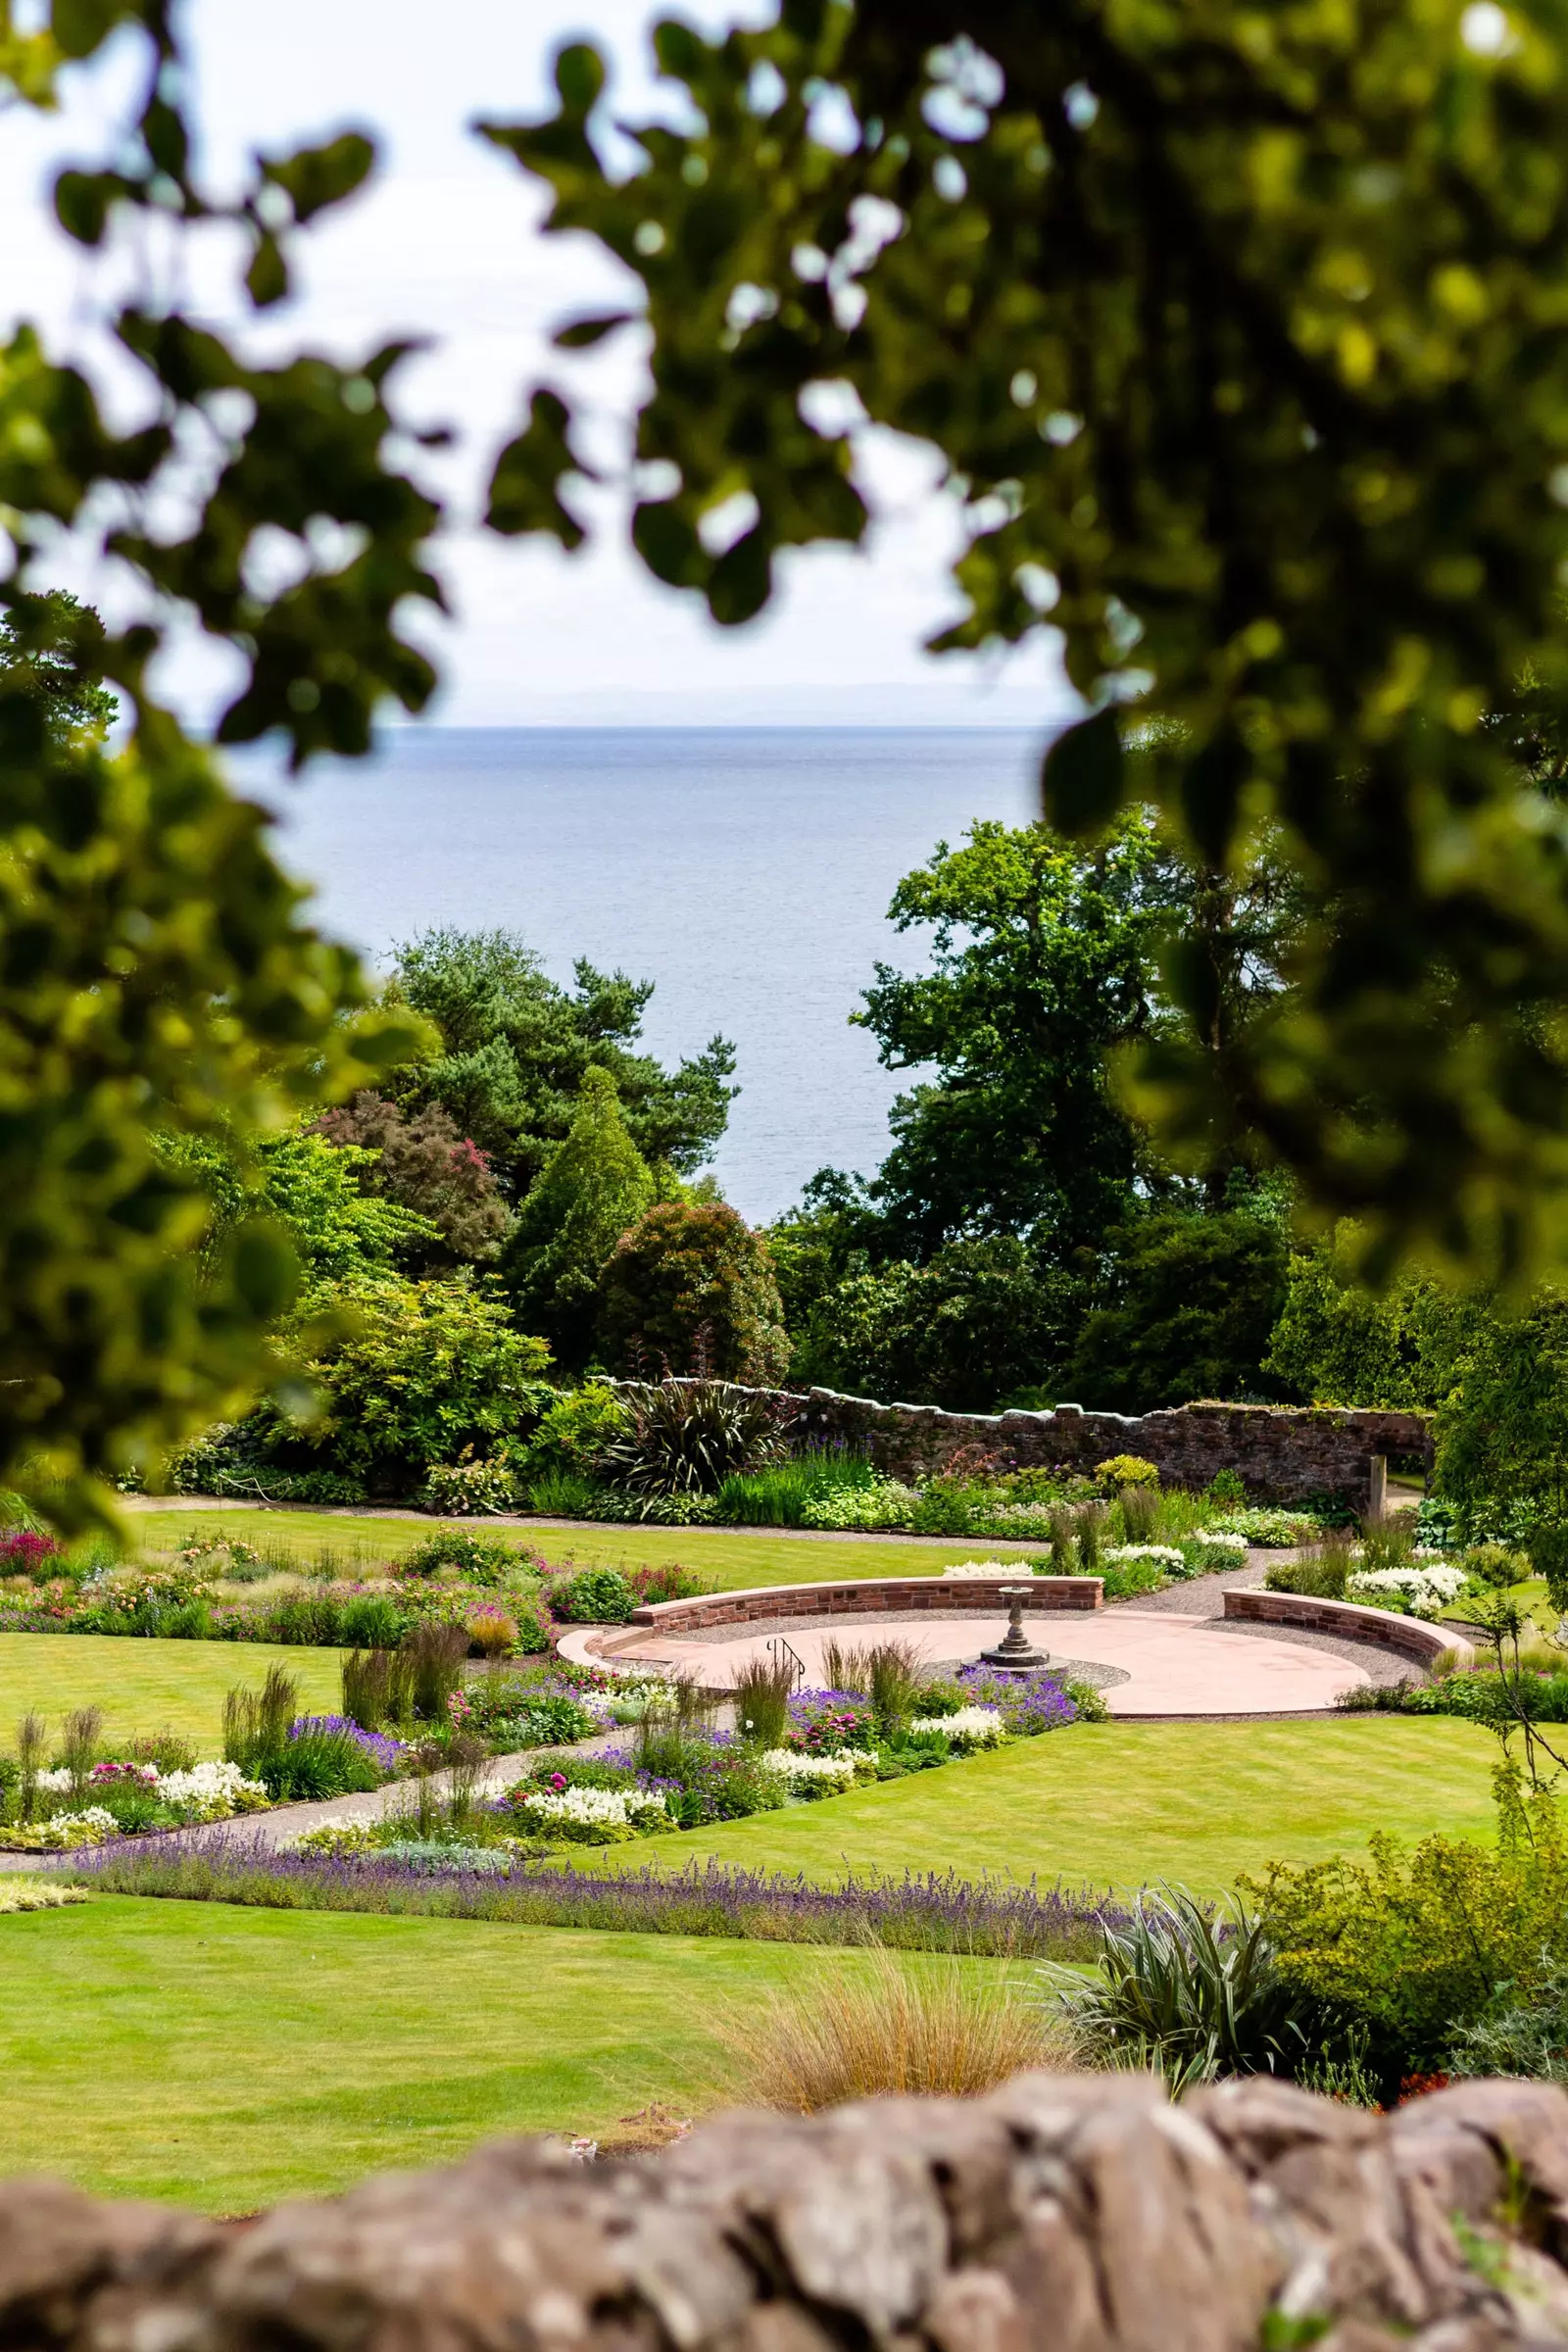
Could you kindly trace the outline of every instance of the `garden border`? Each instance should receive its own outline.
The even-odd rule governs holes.
[[[1231,1587],[1224,1592],[1222,1619],[1289,1625],[1371,1643],[1396,1652],[1428,1670],[1445,1653],[1454,1653],[1460,1671],[1473,1666],[1476,1652],[1468,1640],[1438,1625],[1355,1603],[1261,1589]]]
[[[1092,1577],[1051,1577],[1004,1571],[994,1578],[949,1578],[942,1575],[747,1589],[639,1606],[628,1623],[642,1632],[654,1628],[664,1631],[698,1630],[792,1616],[868,1615],[971,1608],[997,1613],[1003,1591],[1027,1587],[1026,1609],[1085,1612],[1103,1607],[1103,1579]]]

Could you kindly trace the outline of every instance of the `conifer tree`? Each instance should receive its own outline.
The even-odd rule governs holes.
[[[526,1328],[544,1335],[564,1369],[580,1369],[591,1355],[599,1296],[599,1272],[620,1237],[652,1205],[659,1188],[627,1130],[612,1074],[596,1064],[585,1071],[571,1127],[525,1196],[504,1252],[502,1271]]]

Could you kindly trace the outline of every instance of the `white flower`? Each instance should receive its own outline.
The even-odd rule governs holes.
[[[1362,1572],[1348,1579],[1347,1598],[1374,1606],[1391,1598],[1404,1600],[1411,1614],[1433,1620],[1463,1592],[1468,1581],[1463,1571],[1455,1567],[1426,1566]]]
[[[1247,1537],[1230,1531],[1200,1529],[1194,1533],[1188,1541],[1195,1545],[1203,1545],[1233,1550],[1240,1556],[1245,1555],[1250,1548]]]
[[[1106,1562],[1149,1560],[1163,1569],[1174,1569],[1179,1572],[1185,1565],[1184,1555],[1178,1548],[1155,1544],[1132,1544],[1108,1548],[1102,1555]]]
[[[788,1780],[801,1782],[833,1783],[842,1788],[850,1786],[856,1778],[857,1759],[851,1754],[809,1755],[783,1749],[774,1749],[763,1753],[760,1760],[762,1766]]]
[[[267,1808],[271,1803],[264,1785],[246,1778],[237,1762],[204,1762],[190,1769],[163,1775],[158,1784],[159,1798],[193,1822],[210,1822]]]
[[[38,1789],[53,1793],[60,1793],[70,1790],[73,1781],[73,1775],[69,1768],[61,1767],[42,1770],[37,1773],[35,1785]]]
[[[995,1578],[1000,1576],[1026,1577],[1030,1574],[1028,1564],[1000,1560],[980,1561],[946,1567],[941,1573],[945,1578]]]
[[[962,1747],[994,1746],[1003,1743],[1007,1736],[1000,1709],[982,1706],[970,1706],[959,1709],[951,1715],[915,1718],[908,1727],[913,1735],[942,1734],[956,1745]]]
[[[90,1807],[79,1811],[58,1815],[41,1826],[40,1842],[43,1846],[63,1849],[99,1842],[118,1834],[119,1827],[112,1813],[102,1807]]]
[[[560,1821],[582,1825],[629,1826],[637,1818],[666,1811],[664,1796],[660,1792],[570,1786],[563,1791],[529,1791],[519,1800],[521,1809],[545,1822]]]

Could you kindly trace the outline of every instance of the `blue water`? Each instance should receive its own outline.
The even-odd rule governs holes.
[[[318,888],[320,920],[384,966],[398,942],[432,924],[515,927],[564,983],[577,956],[657,983],[644,1027],[647,1045],[666,1060],[700,1049],[717,1031],[735,1042],[741,1091],[713,1166],[728,1199],[754,1221],[779,1213],[822,1164],[872,1170],[887,1148],[886,1109],[910,1077],[881,1069],[873,1038],[847,1023],[879,959],[910,971],[924,966],[924,934],[898,934],[884,917],[896,881],[978,817],[1029,821],[1041,737],[999,727],[966,729],[407,729],[368,762],[317,767],[304,784],[267,791],[282,815],[284,860]]]

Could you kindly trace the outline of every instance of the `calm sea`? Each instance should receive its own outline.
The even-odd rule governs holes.
[[[924,934],[894,932],[885,913],[896,881],[979,816],[1027,822],[1042,736],[999,728],[860,729],[410,729],[393,736],[371,761],[315,768],[305,784],[267,790],[282,816],[285,859],[318,888],[320,919],[383,965],[399,942],[433,924],[517,929],[563,983],[578,956],[656,984],[644,1030],[648,1045],[665,1059],[698,1050],[717,1031],[736,1044],[741,1090],[714,1165],[727,1197],[754,1221],[778,1213],[822,1164],[871,1170],[887,1146],[886,1109],[909,1078],[881,1069],[872,1038],[847,1023],[879,959],[910,971],[924,964]]]

